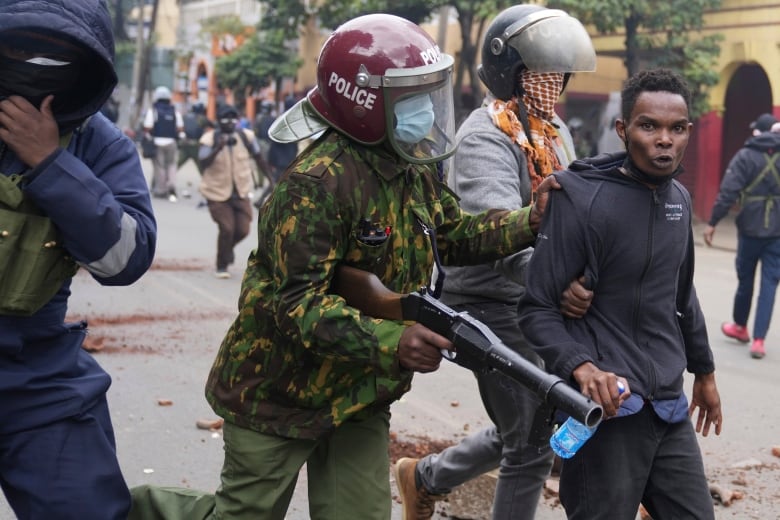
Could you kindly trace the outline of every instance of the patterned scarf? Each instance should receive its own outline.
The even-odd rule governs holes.
[[[560,73],[538,73],[525,70],[520,74],[519,80],[523,91],[522,102],[527,109],[530,137],[525,132],[519,118],[519,104],[516,96],[508,101],[494,100],[487,107],[495,125],[512,139],[522,150],[526,158],[531,179],[531,201],[535,200],[536,191],[544,178],[554,171],[563,169],[553,147],[553,141],[560,147],[562,143],[556,128],[551,122],[554,116],[554,106],[562,91],[564,74]]]

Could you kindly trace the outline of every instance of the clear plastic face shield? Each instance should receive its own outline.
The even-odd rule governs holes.
[[[382,78],[387,127],[387,138],[395,151],[409,162],[421,164],[441,161],[452,155],[455,150],[454,134],[455,136],[453,89],[451,81],[453,58],[442,53],[440,61],[430,65],[408,69],[388,69]]]
[[[583,25],[579,21],[560,10],[548,9],[529,14],[508,27],[501,35],[490,42],[491,52],[497,55],[501,54],[507,45],[513,47],[522,58],[525,65],[529,70],[537,72],[587,72],[594,71],[596,67],[596,54],[589,36]]]
[[[324,120],[321,117],[311,105],[307,97],[304,97],[291,108],[275,119],[269,129],[269,135],[273,141],[284,143],[296,142],[324,131],[329,127],[328,123]]]

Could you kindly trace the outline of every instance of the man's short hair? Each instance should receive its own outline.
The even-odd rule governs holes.
[[[659,68],[642,71],[632,76],[625,82],[621,95],[621,107],[622,117],[625,122],[629,121],[631,113],[640,94],[644,92],[669,92],[681,95],[685,101],[687,107],[690,109],[691,101],[691,92],[685,80],[678,74],[670,69]]]

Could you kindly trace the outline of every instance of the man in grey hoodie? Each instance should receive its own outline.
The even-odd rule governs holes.
[[[489,90],[486,101],[464,121],[456,136],[458,146],[447,182],[458,193],[464,210],[474,213],[491,207],[520,208],[531,203],[540,180],[553,172],[565,168],[574,157],[574,146],[566,126],[553,110],[572,72],[595,70],[595,54],[588,34],[579,22],[562,11],[534,5],[518,5],[504,10],[490,24],[483,44],[480,77]],[[528,437],[540,399],[530,390],[500,372],[476,373],[480,394],[493,425],[467,437],[457,445],[421,459],[403,458],[395,466],[397,484],[404,506],[404,519],[427,519],[433,516],[435,501],[444,497],[452,488],[499,466],[500,470],[493,507],[493,519],[532,518],[554,457],[549,447],[529,444]],[[531,253],[531,248],[497,262],[476,266],[447,268],[442,300],[459,311],[465,311],[486,324],[507,344],[541,367],[540,359],[528,346],[518,325],[518,306],[524,293],[525,268]],[[564,303],[583,289],[580,285],[564,290]],[[577,304],[587,306],[587,292]]]

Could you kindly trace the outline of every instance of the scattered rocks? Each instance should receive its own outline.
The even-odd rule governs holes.
[[[214,432],[222,429],[224,423],[224,419],[220,418],[215,419],[198,419],[196,422],[196,427],[199,429],[206,430]]]
[[[744,494],[743,492],[730,489],[715,483],[709,483],[709,490],[712,497],[715,500],[725,507],[729,507],[734,501],[744,498]]]

